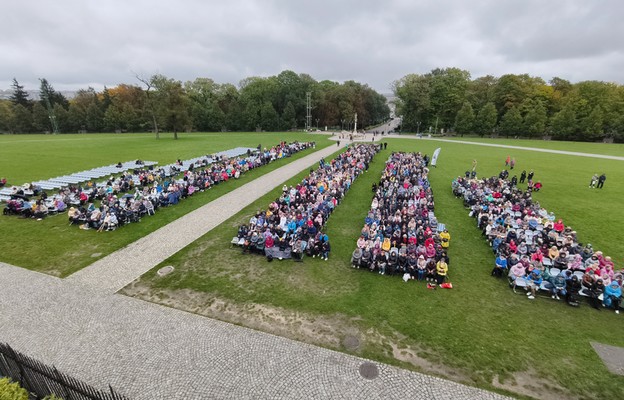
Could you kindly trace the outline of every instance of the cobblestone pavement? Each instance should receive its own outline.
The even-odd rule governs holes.
[[[0,339],[17,349],[99,388],[106,389],[108,384],[133,399],[301,399],[320,398],[345,399],[504,399],[501,395],[379,363],[363,371],[379,375],[371,380],[360,375],[360,366],[368,360],[123,296],[114,294],[118,290],[295,174],[338,149],[330,146],[258,178],[95,263],[65,280],[0,263]]]
[[[360,375],[360,365],[367,360],[341,353],[123,296],[100,291],[93,291],[90,287],[0,263],[3,291],[0,295],[0,340],[5,341],[16,349],[56,367],[99,388],[106,388],[109,383],[118,391],[134,399],[314,399],[504,399],[500,395],[430,376],[374,362],[380,375],[374,379],[366,379]]]
[[[121,249],[101,259],[68,277],[67,281],[77,284],[86,285],[95,290],[114,293],[145,273],[149,270],[214,228],[256,200],[296,174],[313,165],[323,157],[327,157],[339,149],[335,146],[329,146],[292,162],[266,174],[220,197]]]

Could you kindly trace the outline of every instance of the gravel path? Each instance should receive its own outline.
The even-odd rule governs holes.
[[[427,375],[421,374],[215,320],[116,294],[118,290],[227,219],[259,197],[289,178],[337,150],[333,145],[264,175],[179,219],[65,279],[61,279],[0,263],[3,290],[0,294],[0,340],[29,355],[102,389],[106,389],[108,384],[133,399],[303,399],[318,398],[351,399],[505,399],[500,395]]]

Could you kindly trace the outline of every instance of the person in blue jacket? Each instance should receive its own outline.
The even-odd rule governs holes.
[[[528,288],[531,290],[527,293],[528,299],[535,299],[535,295],[537,288],[538,290],[543,280],[541,273],[539,269],[534,269],[524,278],[528,284]]]
[[[495,265],[491,273],[492,276],[501,277],[505,275],[506,275],[508,264],[507,260],[504,254],[500,253],[502,254],[499,254],[495,261]]]
[[[605,287],[603,295],[603,305],[608,308],[614,308],[616,314],[619,314],[619,307],[621,302],[622,296],[622,290],[617,280],[613,280],[609,285]]]

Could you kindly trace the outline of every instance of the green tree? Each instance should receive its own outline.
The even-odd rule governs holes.
[[[60,132],[68,132],[70,128],[68,111],[60,104],[56,103],[53,107],[53,111],[52,116],[56,119],[58,126]]]
[[[536,101],[528,107],[528,110],[524,118],[524,130],[530,137],[538,135],[542,135],[545,131],[547,119],[547,115],[546,110],[540,101]]]
[[[429,75],[431,80],[431,87],[430,98],[433,114],[430,118],[430,122],[436,119],[438,128],[450,129],[454,123],[457,113],[466,100],[466,95],[470,79],[470,72],[456,68],[447,68],[445,69],[433,69]]]
[[[16,106],[10,103],[12,102],[4,100],[0,100],[0,133],[15,133],[13,124],[14,124],[15,119],[14,108]]]
[[[282,114],[281,121],[282,127],[287,130],[296,128],[296,115],[294,105],[289,101],[286,105]]]
[[[14,104],[13,107],[13,119],[10,124],[12,128],[11,130],[16,133],[29,133],[33,132],[33,115],[28,108],[21,104]]]
[[[173,80],[161,75],[154,75],[151,80],[154,90],[154,109],[158,120],[168,129],[172,130],[174,134],[174,139],[178,140],[178,132],[190,127],[191,120],[189,112],[190,101],[180,81]]]
[[[431,87],[430,77],[422,75],[410,74],[393,83],[393,92],[397,98],[396,103],[396,114],[403,116],[403,130],[412,131],[416,131],[420,122],[421,130],[426,126],[430,125],[435,118],[432,114],[432,108],[430,99]]]
[[[603,126],[603,114],[602,110],[600,106],[595,106],[589,115],[581,121],[581,134],[583,135],[583,139],[588,140],[594,140],[602,137],[604,133]]]
[[[9,99],[14,105],[20,104],[30,110],[32,109],[33,103],[29,98],[29,94],[25,91],[23,86],[19,84],[15,77],[13,80],[12,85],[13,92]]]
[[[455,131],[463,136],[464,134],[469,133],[473,130],[475,121],[475,117],[474,112],[470,103],[466,101],[458,112],[456,116],[455,123]]]
[[[518,135],[521,133],[523,124],[523,119],[518,107],[514,106],[507,111],[501,120],[500,127],[501,132],[508,137]]]
[[[273,131],[277,130],[278,124],[278,115],[271,102],[267,101],[263,105],[261,111],[261,115],[260,125],[263,130],[268,131]]]
[[[497,112],[495,107],[492,102],[488,102],[480,109],[477,115],[475,122],[475,129],[480,136],[482,137],[487,134],[492,134],[496,126],[497,120]]]
[[[553,135],[560,138],[565,139],[573,138],[577,128],[577,123],[576,116],[574,108],[570,105],[566,105],[558,112],[552,117],[551,122],[551,126]]]
[[[37,102],[33,105],[32,112],[32,117],[33,131],[40,133],[49,132],[52,130],[48,111],[45,107],[41,102]]]

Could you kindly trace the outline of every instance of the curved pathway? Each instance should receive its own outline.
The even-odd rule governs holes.
[[[13,347],[97,387],[106,388],[108,384],[133,399],[244,399],[261,398],[290,399],[315,398],[360,399],[504,399],[500,395],[449,381],[379,363],[372,363],[380,376],[369,380],[361,371],[364,359],[158,305],[115,294],[121,288],[188,244],[195,240],[289,178],[339,149],[330,146],[288,164],[234,190],[65,279],[61,279],[0,263],[3,290],[0,294],[0,339]]]

